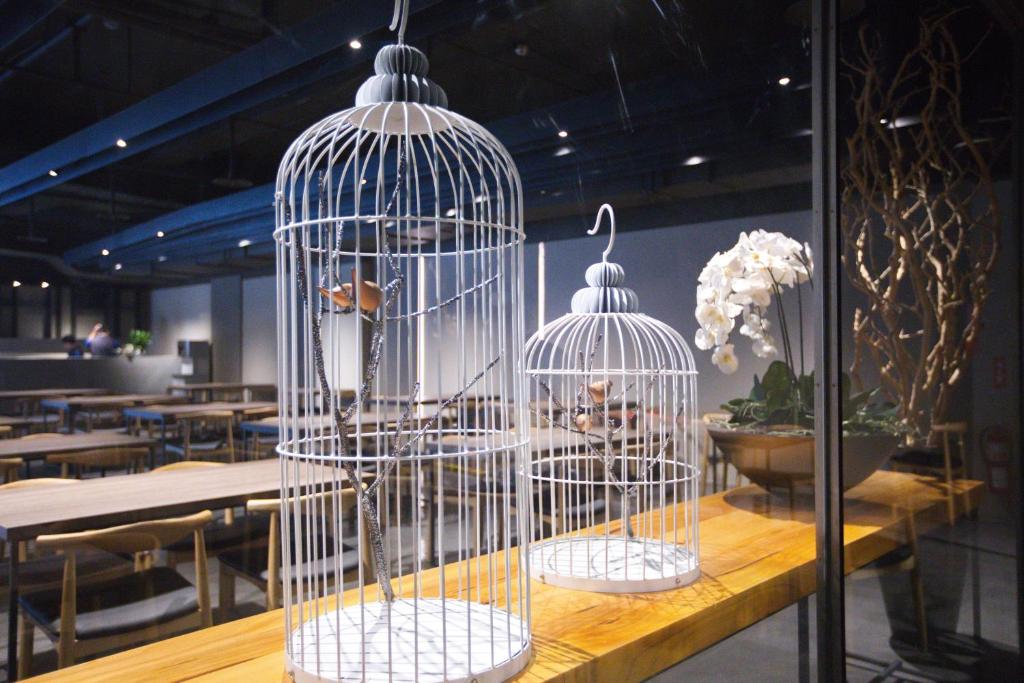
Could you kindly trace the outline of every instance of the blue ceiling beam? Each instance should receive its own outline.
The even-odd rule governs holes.
[[[4,50],[23,36],[45,19],[65,1],[63,0],[8,0],[0,4],[0,51]]]
[[[631,134],[623,131],[624,123],[619,117],[619,93],[615,91],[585,96],[533,112],[518,115],[487,124],[489,129],[504,143],[516,159],[527,191],[536,191],[575,175],[575,166],[581,164],[595,174],[587,179],[590,186],[603,175],[619,189],[618,178],[627,176],[635,189],[637,175],[678,168],[680,157],[709,151],[705,148],[688,147],[710,137],[720,139],[729,133],[729,124],[712,110],[733,103],[734,97],[724,90],[716,92],[695,88],[666,77],[628,86],[625,95],[629,102]],[[101,251],[105,247],[114,254],[105,261],[153,260],[158,254],[197,254],[235,246],[240,239],[250,239],[255,244],[269,241],[273,227],[273,184],[268,184],[188,207],[65,252],[65,261],[81,266],[103,266]],[[560,146],[571,146],[577,151],[559,158],[553,154]],[[751,83],[731,83],[729,87],[747,93]],[[555,136],[559,128],[570,130],[570,136],[564,140]],[[691,126],[693,120],[706,119],[698,133]],[[156,240],[156,231],[163,231],[167,237]],[[696,107],[694,101],[711,102]],[[565,202],[555,196],[547,201]]]
[[[0,169],[0,207],[177,138],[228,117],[305,87],[374,57],[370,52],[346,49],[350,39],[387,27],[391,12],[383,3],[341,3],[281,34],[272,37],[68,137]],[[440,30],[467,17],[467,11],[455,8],[430,25],[414,22],[408,34],[412,38]],[[420,11],[442,0],[412,0],[411,11]],[[129,143],[124,149],[114,146],[119,137]],[[51,169],[60,173],[55,177],[48,175]]]

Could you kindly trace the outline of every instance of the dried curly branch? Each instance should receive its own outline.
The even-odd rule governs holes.
[[[986,145],[970,131],[962,110],[961,53],[949,28],[956,11],[921,18],[918,42],[890,72],[886,70],[879,36],[867,26],[860,29],[858,57],[844,63],[854,92],[856,127],[846,140],[847,159],[842,171],[842,208],[843,262],[850,281],[866,302],[855,310],[853,325],[855,349],[851,373],[858,384],[866,357],[877,367],[883,387],[896,400],[914,441],[927,438],[932,424],[948,419],[952,397],[969,361],[980,328],[983,306],[990,293],[990,278],[999,248],[999,211],[994,192],[991,167],[1000,145]]]

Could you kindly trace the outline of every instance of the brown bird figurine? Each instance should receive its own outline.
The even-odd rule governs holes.
[[[602,406],[607,399],[608,393],[612,390],[613,382],[610,380],[599,380],[588,385],[588,392],[592,402],[596,406]]]
[[[337,286],[330,290],[323,287],[318,288],[321,295],[325,298],[330,298],[339,309],[348,312],[354,308],[353,293],[356,280],[355,269],[351,269],[352,282]],[[363,311],[371,312],[379,308],[383,300],[383,291],[375,282],[368,280],[363,280],[359,289],[359,304]]]
[[[593,425],[591,415],[585,412],[578,413],[575,418],[575,425],[580,432],[589,432]]]

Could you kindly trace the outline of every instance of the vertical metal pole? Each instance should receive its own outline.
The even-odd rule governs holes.
[[[841,318],[839,289],[840,253],[838,242],[838,203],[837,18],[838,0],[812,0],[812,155],[813,239],[817,265],[814,304],[819,323],[815,346],[815,479],[817,599],[816,614],[818,681],[841,681],[845,679],[845,631],[843,553],[842,445],[840,387],[841,350],[839,333]]]

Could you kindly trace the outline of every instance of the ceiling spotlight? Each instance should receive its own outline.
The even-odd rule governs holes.
[[[364,185],[367,183],[367,179],[366,178],[362,178],[360,181],[361,186],[362,185]]]
[[[244,248],[250,246],[252,243],[252,241],[248,239],[243,239],[238,242],[238,247],[240,248]]]
[[[164,231],[160,230],[161,231],[157,231],[156,236],[158,238],[163,238],[165,235]]]
[[[883,117],[879,119],[879,123],[884,126],[888,125],[889,121],[887,118]]]
[[[57,177],[58,175],[58,171],[53,169],[52,169],[48,171],[48,175],[51,177]]]
[[[560,146],[553,154],[553,156],[558,157],[565,156],[573,152],[573,148],[569,146]]]
[[[118,138],[115,143],[116,147],[123,148],[127,147],[127,142],[122,138]]]
[[[704,156],[695,155],[687,158],[683,163],[684,166],[694,166],[699,165],[708,161],[708,158]]]
[[[44,289],[48,288],[50,286],[48,281],[43,281],[40,283],[40,287]]]
[[[121,263],[116,263],[114,266],[114,270],[116,271],[120,271],[122,268],[123,267]]]
[[[160,255],[157,257],[157,261],[160,262],[164,262],[167,260],[167,256],[165,255]]]
[[[791,78],[788,76],[783,76],[778,79],[778,84],[781,86],[787,86],[791,83]]]
[[[16,280],[15,279],[12,283],[12,286],[16,288],[21,286],[22,283],[20,281]]]
[[[569,134],[568,131],[564,130],[560,130],[557,134],[559,138],[567,138]]]
[[[528,44],[524,43],[517,43],[514,47],[514,53],[516,56],[523,57],[527,56],[529,52],[529,48]]]
[[[446,212],[446,216],[449,217],[454,217],[457,213],[455,208],[449,208]]]
[[[362,45],[361,41],[357,39],[352,39],[349,44],[350,48],[357,50],[361,49]]]
[[[100,253],[101,253],[102,256],[108,256],[110,253],[109,249],[103,248]]]

